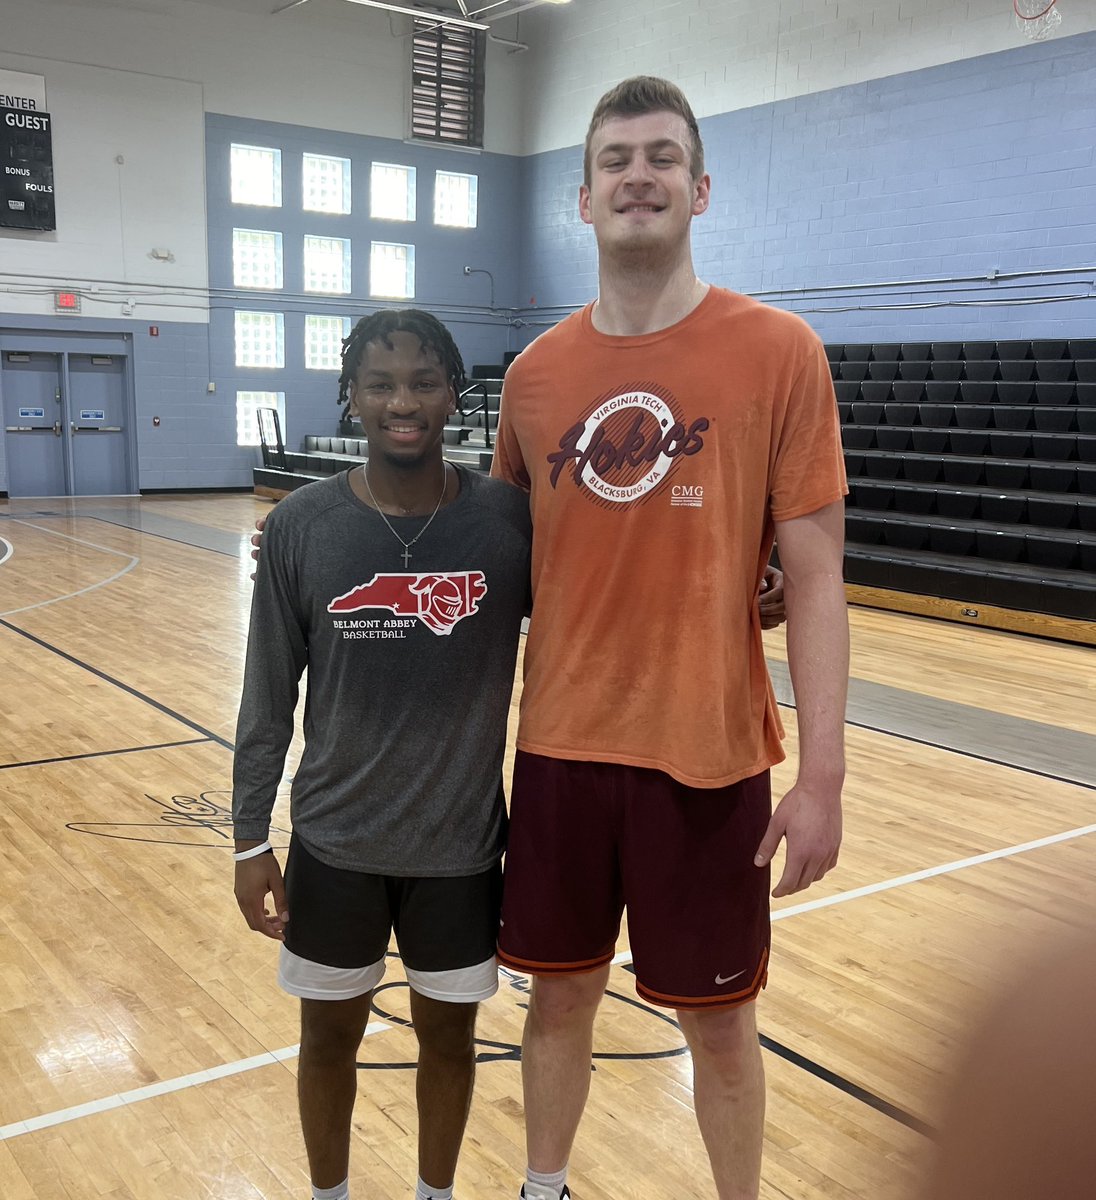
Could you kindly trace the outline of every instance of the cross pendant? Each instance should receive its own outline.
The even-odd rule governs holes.
[[[405,570],[407,568],[411,555],[408,547],[405,546],[402,556],[404,563]]]

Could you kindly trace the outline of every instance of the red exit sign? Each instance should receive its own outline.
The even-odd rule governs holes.
[[[76,313],[80,311],[80,297],[78,293],[71,291],[55,291],[55,311],[60,312]]]

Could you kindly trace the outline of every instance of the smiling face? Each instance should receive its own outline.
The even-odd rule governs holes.
[[[694,180],[692,173],[693,138],[684,119],[675,113],[660,111],[634,116],[610,117],[593,133],[590,144],[590,182],[580,187],[579,210],[582,221],[594,227],[601,255],[610,257],[664,259],[688,251],[689,226],[693,217],[705,212],[708,206],[711,179],[705,174]]]
[[[441,459],[441,439],[447,416],[455,410],[455,393],[438,356],[410,332],[397,331],[367,343],[355,379],[351,381],[348,394],[353,414],[359,419],[369,444],[370,458],[378,455],[391,465],[402,468],[416,467]]]

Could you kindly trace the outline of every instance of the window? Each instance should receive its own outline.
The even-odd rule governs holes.
[[[249,391],[238,391],[236,394],[237,446],[257,446],[261,444],[258,413],[259,408],[273,408],[277,410],[281,427],[284,431],[285,423],[285,392]]]
[[[302,162],[303,208],[307,211],[346,214],[351,213],[351,162],[347,159],[304,153]]]
[[[304,287],[305,291],[335,294],[349,294],[351,287],[351,241],[347,239],[305,235],[304,241]]]
[[[477,208],[478,176],[437,170],[435,180],[434,207],[434,221],[435,225],[475,228],[477,224]]]
[[[413,137],[456,145],[483,147],[484,67],[485,33],[450,25],[440,25],[426,18],[415,18],[412,45],[411,100]]]
[[[305,365],[307,369],[324,370],[341,370],[342,341],[350,334],[351,323],[348,318],[333,317],[318,315],[305,315]]]
[[[235,331],[236,365],[242,367],[253,367],[278,369],[284,367],[284,322],[282,313],[236,311],[235,316]]]
[[[280,289],[283,283],[282,234],[275,232],[241,229],[233,229],[233,275],[234,285],[240,288]]]
[[[371,197],[370,212],[372,218],[406,221],[414,221],[416,217],[416,170],[411,167],[374,162],[371,171]]]
[[[370,294],[377,297],[400,299],[413,298],[415,285],[414,266],[415,247],[411,245],[372,242],[370,258]]]
[[[281,153],[278,149],[232,144],[230,150],[231,199],[233,203],[277,207],[282,205],[281,184]]]

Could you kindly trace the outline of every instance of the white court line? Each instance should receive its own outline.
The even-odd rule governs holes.
[[[48,606],[78,596],[107,585],[126,574],[139,564],[141,558],[128,555],[123,552],[95,544],[66,533],[60,532],[19,519],[13,519],[12,523],[24,525],[106,553],[129,559],[128,565],[108,578],[74,592],[22,607],[0,612],[0,618]]]
[[[287,1061],[297,1057],[301,1048],[297,1045],[266,1053],[173,1079],[162,1081],[147,1086],[0,1127],[0,1142],[25,1134],[189,1088],[216,1079],[223,1078]],[[364,1037],[388,1030],[390,1026],[386,1022],[369,1022]]]
[[[0,547],[4,547],[6,548],[0,556],[0,566],[14,553],[14,548],[10,542],[3,538],[0,538]]]
[[[911,873],[849,891],[788,907],[772,913],[771,920],[776,921],[898,888],[913,883],[953,873],[969,867],[1015,856],[1030,851],[1096,833],[1096,823],[1054,835]],[[611,960],[612,965],[628,965],[632,960],[630,953],[624,950]]]
[[[43,1128],[57,1125],[200,1084],[294,1058],[300,1052],[297,1045],[145,1087],[0,1127],[0,1142]],[[1096,833],[1096,823],[1062,833],[971,857],[781,910],[772,915],[773,921],[886,891],[967,868]],[[366,1029],[366,1037],[386,1030],[390,1027],[385,1022],[371,1022]],[[618,953],[611,961],[611,965],[628,965],[632,960],[630,952]]]

